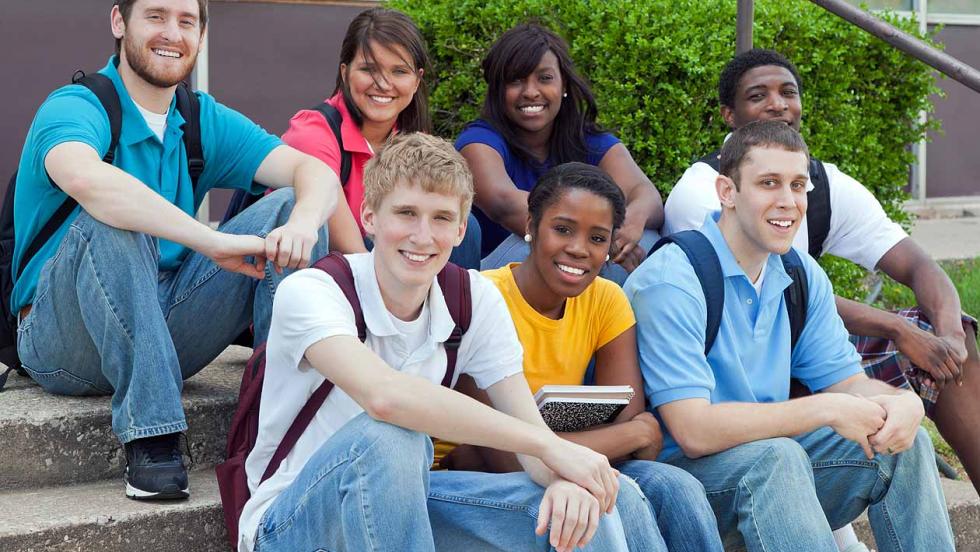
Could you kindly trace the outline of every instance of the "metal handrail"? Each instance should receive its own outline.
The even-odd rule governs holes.
[[[809,0],[813,3],[855,25],[890,44],[894,47],[926,64],[975,91],[980,93],[980,71],[950,55],[874,16],[842,0]],[[753,0],[738,0],[736,50],[738,54],[752,48]]]

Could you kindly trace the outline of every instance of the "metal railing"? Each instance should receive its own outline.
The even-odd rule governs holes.
[[[813,3],[855,25],[890,44],[894,47],[926,64],[975,91],[980,93],[980,72],[973,67],[876,17],[842,0],[809,0]],[[738,0],[736,51],[740,53],[752,48],[752,28],[754,12],[754,0]]]

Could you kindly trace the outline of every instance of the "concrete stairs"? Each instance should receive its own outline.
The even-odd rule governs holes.
[[[43,393],[33,382],[13,375],[6,390],[0,395],[0,552],[58,552],[81,551],[118,552],[226,552],[228,548],[213,466],[222,460],[226,432],[234,408],[242,369],[251,351],[231,346],[210,366],[185,383],[183,400],[190,427],[187,435],[194,461],[191,474],[191,499],[186,501],[147,503],[125,499],[122,477],[125,461],[122,449],[111,431],[107,397],[78,398],[56,397]],[[980,501],[970,483],[943,480],[959,552],[980,552]],[[874,543],[865,516],[854,524],[865,543]]]
[[[210,366],[184,384],[183,402],[190,428],[186,435],[194,461],[190,478],[191,499],[184,501],[149,503],[126,499],[122,475],[126,463],[123,450],[110,428],[110,415],[107,397],[57,397],[46,394],[30,380],[13,375],[0,398],[0,552],[57,552],[80,551],[121,552],[224,552],[229,551],[213,466],[223,459],[225,438],[237,398],[242,371],[251,350],[231,346]]]

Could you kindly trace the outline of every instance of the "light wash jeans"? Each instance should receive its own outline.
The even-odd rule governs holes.
[[[522,262],[526,259],[530,252],[529,244],[524,241],[523,236],[511,234],[483,259],[480,265],[481,270],[486,270],[498,268],[514,262]],[[629,274],[622,266],[608,261],[604,266],[599,275],[622,286]],[[657,231],[646,229],[638,244],[648,253],[661,237]]]
[[[656,524],[668,550],[672,552],[724,552],[715,516],[707,499],[703,485],[688,472],[668,464],[639,460],[629,460],[614,466],[637,485],[645,498],[653,516],[651,522]],[[618,507],[629,537],[630,527],[628,519],[643,519],[620,501]]]
[[[266,340],[275,288],[290,271],[279,274],[268,264],[264,281],[222,270],[206,256],[192,251],[176,271],[159,272],[157,239],[148,235],[121,230],[99,222],[83,211],[73,222],[53,258],[43,265],[31,311],[20,323],[18,330],[18,353],[27,372],[48,392],[64,395],[111,395],[112,429],[123,443],[146,437],[187,430],[180,394],[183,380],[200,371],[253,322],[257,343]],[[266,196],[221,227],[226,233],[264,236],[287,220],[295,201],[293,191],[287,187]],[[324,228],[312,253],[315,260],[327,252],[327,236]]]
[[[362,413],[339,430],[313,455],[290,486],[275,499],[263,516],[256,535],[256,552],[291,550],[343,552],[392,551],[406,552],[433,551],[551,551],[547,535],[538,537],[534,531],[543,490],[523,473],[495,474],[459,471],[429,471],[434,451],[429,436],[375,420]],[[646,520],[638,520],[635,527],[626,527],[626,533],[634,532],[628,549],[619,512],[602,516],[598,529],[586,551],[666,551],[648,509],[634,486],[623,484],[619,496]]]
[[[831,531],[852,521],[867,508],[879,552],[955,551],[954,542],[943,494],[935,468],[933,447],[926,432],[920,428],[912,449],[896,455],[877,455],[869,461],[859,446],[825,427],[795,438],[776,438],[750,442],[719,453],[697,459],[675,456],[667,461],[688,471],[703,483],[726,544],[744,543],[749,552],[773,551],[788,552],[834,552],[838,550]]]

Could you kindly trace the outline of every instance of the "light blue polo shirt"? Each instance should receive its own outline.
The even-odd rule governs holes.
[[[124,86],[116,67],[117,61],[114,55],[100,72],[112,80],[120,97],[123,123],[113,165],[130,174],[188,214],[193,216],[207,191],[212,188],[236,188],[260,192],[265,188],[251,184],[255,173],[265,157],[282,142],[239,113],[215,101],[210,95],[199,93],[202,148],[205,160],[205,168],[194,194],[187,166],[182,127],[184,121],[173,99],[167,118],[167,126],[162,143],[148,126]],[[80,85],[68,85],[53,92],[39,108],[27,136],[19,164],[14,204],[15,240],[13,268],[15,275],[24,252],[34,237],[61,204],[66,196],[49,178],[44,167],[44,159],[53,147],[66,142],[81,142],[92,146],[102,157],[110,145],[110,129],[107,115],[94,93]],[[11,300],[13,312],[32,302],[41,267],[53,256],[80,208],[76,209],[69,219],[36,254],[15,284]],[[184,246],[165,240],[159,240],[159,270],[172,270],[178,267],[189,250]]]
[[[705,298],[698,279],[684,252],[676,245],[670,244],[657,251],[630,275],[624,287],[636,315],[640,361],[649,410],[682,399],[703,398],[713,403],[730,402],[762,403],[788,400],[790,377],[798,378],[812,390],[818,391],[863,371],[857,354],[836,310],[832,287],[826,274],[808,254],[800,253],[809,283],[809,297],[806,325],[792,354],[789,317],[782,292],[792,283],[778,255],[768,255],[761,292],[757,294],[751,282],[734,257],[717,225],[715,213],[707,216],[701,232],[706,235],[719,257],[724,278],[725,306],[716,341],[706,358],[704,351],[707,312]],[[659,459],[665,460],[681,451],[665,426],[664,447]]]

